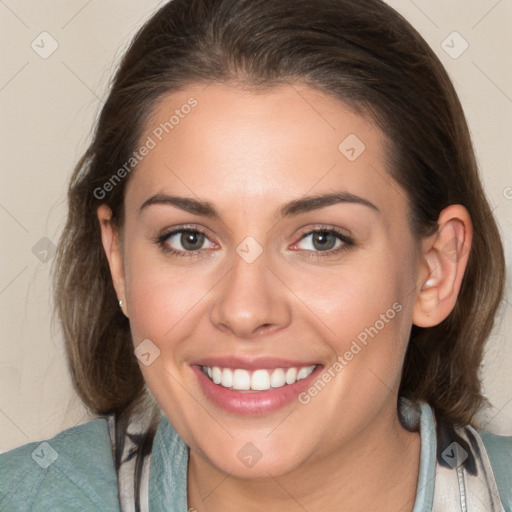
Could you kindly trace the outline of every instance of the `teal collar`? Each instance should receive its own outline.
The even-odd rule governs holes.
[[[149,511],[154,512],[182,512],[188,510],[187,493],[188,447],[176,432],[164,415],[161,420],[155,437],[151,459],[149,479]],[[421,512],[432,509],[434,490],[436,459],[436,441],[434,420],[432,410],[430,406],[423,402],[419,404],[421,409],[420,422],[421,448],[419,474],[416,497],[413,512]]]
[[[149,484],[149,511],[154,512],[182,512],[188,510],[187,493],[188,447],[176,432],[164,414],[161,420],[154,440],[150,465]]]

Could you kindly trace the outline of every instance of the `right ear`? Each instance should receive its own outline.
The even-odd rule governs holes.
[[[118,231],[112,219],[112,210],[105,204],[101,204],[97,210],[97,214],[101,229],[101,234],[103,247],[108,260],[109,265],[114,287],[117,295],[120,306],[125,316],[128,316],[128,310],[125,291],[125,279],[121,245]]]

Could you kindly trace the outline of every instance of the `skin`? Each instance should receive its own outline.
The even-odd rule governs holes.
[[[109,208],[102,204],[97,213],[116,291],[130,322],[135,347],[148,338],[160,349],[160,356],[149,366],[140,365],[146,382],[175,429],[190,447],[187,500],[199,511],[324,511],[412,511],[416,492],[420,446],[419,434],[405,431],[397,419],[396,402],[404,356],[412,323],[428,328],[444,320],[454,306],[468,256],[472,230],[468,212],[461,205],[451,205],[439,216],[439,232],[420,241],[411,232],[406,194],[387,172],[384,153],[390,142],[375,124],[327,95],[301,84],[279,86],[258,94],[227,85],[193,86],[162,98],[146,125],[146,136],[193,95],[199,103],[138,165],[126,187],[124,224],[121,232],[113,225]],[[317,362],[328,368],[349,349],[356,336],[373,324],[397,302],[403,308],[306,406],[296,401],[277,411],[255,417],[244,417],[222,410],[205,398],[189,365],[206,356],[268,356]],[[277,215],[284,202],[334,191],[350,192],[372,203],[377,209],[347,201],[282,219]],[[203,230],[207,236],[201,253],[190,251],[182,258],[165,252],[154,240],[167,230],[185,225]],[[207,200],[219,211],[220,219],[189,213],[171,205],[157,204],[140,210],[142,204],[157,193]],[[317,227],[341,229],[355,244],[336,254],[319,250],[311,236],[301,241],[301,235]],[[349,134],[355,134],[367,147],[352,163],[337,148]],[[264,252],[249,264],[235,250],[247,236],[253,236]],[[240,462],[237,452],[250,441],[263,455],[250,469]],[[185,252],[178,236],[165,243]]]

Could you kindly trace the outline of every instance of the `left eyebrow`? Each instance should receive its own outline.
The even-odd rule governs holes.
[[[377,212],[380,212],[379,208],[366,199],[344,191],[334,193],[312,196],[308,196],[285,203],[279,210],[277,215],[281,218],[295,216],[336,204],[345,203],[359,204],[367,207]],[[156,194],[145,201],[139,209],[139,213],[150,206],[158,204],[173,206],[193,214],[207,217],[215,219],[220,219],[220,215],[212,203],[188,197],[172,196],[164,194]]]
[[[281,217],[286,217],[293,216],[305,213],[340,203],[351,203],[360,204],[380,213],[379,208],[366,199],[344,191],[334,193],[303,197],[285,204],[279,211]]]

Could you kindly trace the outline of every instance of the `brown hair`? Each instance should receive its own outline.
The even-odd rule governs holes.
[[[117,71],[95,129],[93,141],[74,170],[69,189],[69,213],[55,262],[55,303],[62,326],[73,381],[80,397],[91,410],[99,414],[126,413],[140,404],[146,390],[133,350],[129,324],[118,306],[101,240],[96,210],[103,202],[112,209],[114,222],[122,227],[124,191],[129,175],[99,199],[97,192],[129,159],[138,146],[144,125],[161,96],[196,83],[227,82],[260,90],[282,83],[301,81],[371,116],[392,141],[388,164],[389,172],[406,192],[410,202],[412,231],[419,238],[435,231],[440,211],[450,204],[462,204],[469,210],[474,226],[473,245],[457,304],[447,319],[434,328],[413,327],[404,365],[400,393],[427,402],[454,424],[468,424],[483,403],[479,374],[484,343],[489,335],[501,297],[504,278],[504,256],[499,234],[479,179],[476,161],[464,113],[447,73],[433,51],[411,25],[381,0],[172,0],[151,17],[134,38]]]

